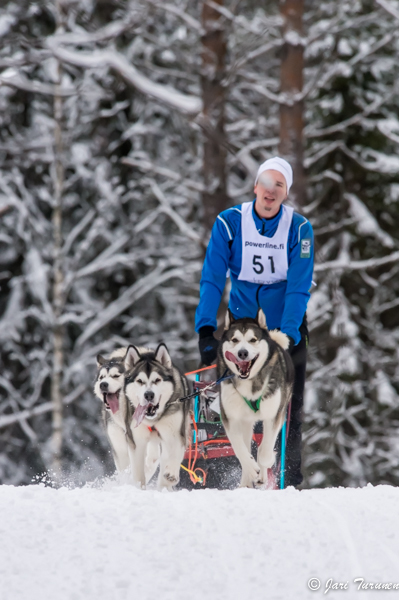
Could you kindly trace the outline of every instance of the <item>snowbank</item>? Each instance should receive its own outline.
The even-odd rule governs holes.
[[[0,600],[111,600],[116,599],[201,600],[284,600],[328,597],[346,600],[361,598],[399,598],[399,590],[359,590],[354,578],[363,578],[365,583],[381,582],[399,584],[399,489],[387,486],[345,489],[265,491],[249,490],[222,491],[210,490],[189,492],[161,493],[151,490],[143,491],[109,480],[99,488],[61,489],[57,490],[39,485],[24,487],[0,486]],[[331,589],[325,595],[326,583],[330,578],[348,588],[338,591]],[[312,577],[320,580],[320,589],[311,592],[307,583]]]

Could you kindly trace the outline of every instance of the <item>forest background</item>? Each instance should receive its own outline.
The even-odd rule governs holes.
[[[252,199],[254,178],[259,162],[280,153],[293,163],[295,174],[290,203],[313,223],[316,243],[315,285],[308,309],[310,341],[305,403],[304,462],[307,487],[399,483],[399,232],[399,117],[399,0],[274,0],[262,3],[249,0],[173,0],[72,0],[1,2],[0,11],[0,483],[25,484],[54,468],[81,482],[112,471],[112,462],[100,418],[100,404],[92,395],[96,355],[130,343],[152,346],[165,340],[177,364],[185,370],[197,367],[199,359],[194,323],[202,261],[214,218],[224,208]]]

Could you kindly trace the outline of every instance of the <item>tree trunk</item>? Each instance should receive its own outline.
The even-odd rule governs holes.
[[[64,281],[62,247],[62,199],[64,183],[63,151],[62,138],[62,99],[61,95],[54,95],[54,159],[53,170],[54,202],[52,218],[53,236],[53,330],[53,362],[51,388],[51,398],[53,406],[52,415],[51,460],[51,468],[55,475],[60,475],[62,466],[63,416],[62,379],[64,360],[63,342],[64,338],[64,329],[60,322],[60,318],[63,312],[64,304],[64,294],[63,287]],[[62,78],[62,67],[58,61],[56,86],[61,86]],[[57,30],[60,31],[61,9],[57,4],[57,11],[59,19]]]
[[[295,95],[302,92],[303,85],[304,51],[302,38],[303,32],[303,26],[302,22],[304,10],[304,0],[280,0],[280,13],[284,21],[282,31],[285,42],[282,49],[280,91],[285,97],[285,101],[280,106],[280,136],[279,153],[291,163],[294,173],[294,182],[291,194],[294,204],[299,207],[306,203],[306,183],[303,160],[304,148],[303,149],[304,105],[302,100],[295,100]]]
[[[222,17],[218,11],[208,5],[204,0],[202,10],[202,25],[203,29],[201,58],[202,62],[201,75],[201,82],[203,106],[203,118],[202,125],[205,136],[203,152],[203,175],[205,189],[202,196],[203,208],[203,224],[209,232],[218,214],[228,206],[228,202],[226,186],[226,149],[225,126],[225,89],[223,83],[225,68],[226,45],[223,28],[221,22]],[[223,6],[223,0],[215,0],[216,4]]]

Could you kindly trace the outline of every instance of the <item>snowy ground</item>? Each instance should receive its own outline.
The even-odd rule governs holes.
[[[143,491],[109,480],[101,488],[61,489],[57,490],[39,485],[24,487],[0,486],[0,600],[117,600],[122,599],[201,600],[295,600],[326,597],[348,599],[399,598],[399,490],[388,486],[347,489],[265,491],[247,490],[222,491],[210,490],[189,492],[159,493],[154,490]],[[364,583],[379,582],[398,584],[397,590],[359,590],[354,578],[364,578]],[[325,595],[326,583],[330,578],[349,588],[338,591],[331,589]],[[310,578],[319,578],[321,588],[312,592],[308,586]]]

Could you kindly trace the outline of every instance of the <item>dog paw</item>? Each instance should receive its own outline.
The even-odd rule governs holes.
[[[172,474],[173,473],[165,472],[162,476],[158,481],[158,489],[161,490],[166,489],[169,491],[173,491],[175,486],[177,485],[179,481],[179,477]]]
[[[258,480],[254,483],[254,487],[257,489],[274,489],[275,486],[272,486],[270,482],[271,481],[271,477],[275,477],[273,475],[272,469],[269,469],[265,467],[261,466],[260,468],[260,472]]]
[[[163,477],[166,480],[170,483],[175,484],[177,484],[179,480],[176,476],[170,473],[164,473]]]
[[[240,485],[240,487],[248,487],[252,488],[260,481],[261,475],[261,469],[255,460],[251,455],[251,460],[244,466],[242,464],[242,475]]]

